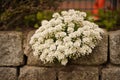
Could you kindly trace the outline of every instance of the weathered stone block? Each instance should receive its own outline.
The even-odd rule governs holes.
[[[120,68],[116,67],[109,67],[111,68],[106,68],[102,70],[102,77],[101,75],[102,79],[103,80],[120,80]]]
[[[24,63],[23,58],[22,43],[22,33],[20,32],[14,32],[10,31],[12,32],[7,31],[9,32],[5,31],[7,32],[0,31],[0,66],[18,66],[23,64]]]
[[[107,57],[108,43],[108,36],[106,31],[104,35],[103,34],[103,39],[93,51],[93,53],[89,54],[91,55],[80,57],[80,58],[76,60],[72,60],[67,64],[72,64],[87,65],[99,65],[105,63],[107,61]],[[43,64],[41,61],[34,57],[32,53],[32,49],[31,49],[29,44],[28,44],[32,35],[33,35],[34,31],[31,31],[28,35],[27,40],[27,44],[29,45],[26,46],[25,53],[28,57],[28,59],[27,64],[30,65],[45,66],[56,66],[56,64]]]
[[[32,53],[32,50],[30,45],[29,42],[32,36],[35,32],[35,30],[31,30],[33,31],[29,31],[28,34],[24,35],[24,41],[23,39],[24,43],[23,46],[24,50],[24,54],[28,56],[29,56],[30,53]]]
[[[78,67],[80,68],[74,67],[70,68],[70,67],[64,70],[61,70],[58,74],[58,80],[98,80],[99,77],[98,68],[92,67]]]
[[[56,73],[54,69],[48,68],[34,67],[28,67],[26,66],[20,69],[20,73],[19,80],[56,80]]]
[[[120,30],[116,31],[110,32],[109,37],[110,35],[109,39],[110,37],[110,59],[111,63],[116,64],[120,64]]]
[[[14,68],[4,67],[0,67],[0,80],[17,80],[17,70]]]

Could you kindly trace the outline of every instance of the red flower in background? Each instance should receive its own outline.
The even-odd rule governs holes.
[[[105,2],[105,0],[96,0],[94,5],[93,8],[93,14],[98,14],[98,10],[104,8]]]
[[[98,15],[97,17],[98,13],[99,9],[100,9],[104,8],[105,2],[105,0],[96,0],[93,6],[93,8],[92,13],[97,16],[94,17],[95,20],[98,20]]]

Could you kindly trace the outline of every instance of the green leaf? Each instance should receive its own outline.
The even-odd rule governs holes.
[[[37,20],[40,20],[40,22],[43,18],[43,14],[40,12],[38,12],[36,16]]]
[[[39,28],[39,25],[36,23],[34,26],[34,28]]]

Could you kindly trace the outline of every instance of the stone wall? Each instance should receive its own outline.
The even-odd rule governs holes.
[[[32,54],[32,50],[29,45],[29,41],[31,36],[33,35],[34,31],[31,31],[26,35],[21,32],[7,31],[0,31],[0,80],[120,80],[120,30],[117,31],[107,32],[104,34],[103,39],[100,43],[93,51],[93,53],[87,56],[81,57],[80,59],[73,61],[75,60],[70,61],[67,65],[68,66],[62,66],[59,64],[44,64],[39,60],[35,58]]]

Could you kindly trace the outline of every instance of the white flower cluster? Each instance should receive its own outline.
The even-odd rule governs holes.
[[[55,60],[59,61],[62,65],[66,65],[68,63],[68,59],[75,59],[82,56],[87,55],[89,55],[92,51],[93,48],[97,45],[98,41],[102,39],[101,34],[102,32],[103,34],[103,30],[102,30],[94,23],[88,21],[84,19],[86,17],[86,13],[84,12],[77,11],[73,9],[68,10],[70,11],[63,11],[60,13],[54,13],[52,17],[53,17],[50,21],[44,20],[41,22],[41,26],[35,33],[31,38],[30,43],[32,45],[33,53],[36,56],[42,61],[45,63],[51,63],[55,61]]]

